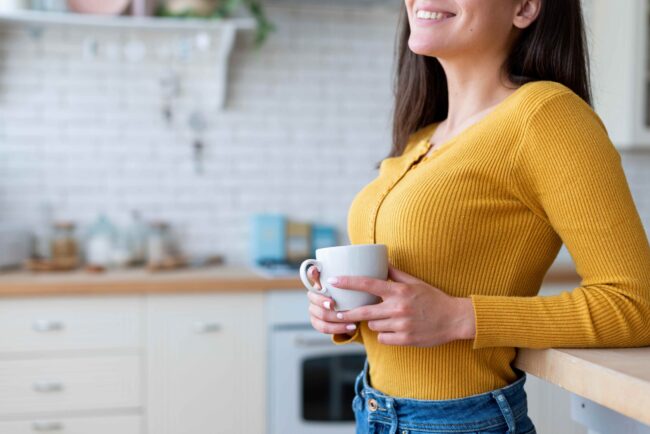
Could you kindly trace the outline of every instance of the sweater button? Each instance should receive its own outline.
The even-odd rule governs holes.
[[[372,398],[368,400],[368,409],[373,412],[374,412],[378,409],[378,405],[376,400]]]

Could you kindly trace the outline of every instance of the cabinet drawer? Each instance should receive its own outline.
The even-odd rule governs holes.
[[[140,347],[142,298],[138,297],[83,296],[77,297],[11,298],[0,299],[0,354],[56,350],[70,350],[132,348]]]
[[[140,406],[140,357],[135,355],[115,357],[86,357],[57,359],[11,360],[0,361],[0,416],[12,416],[24,414],[57,411],[106,409],[113,408],[131,408]]]
[[[0,422],[0,433],[5,434],[35,434],[42,433],[65,434],[141,434],[141,417],[136,415],[128,416],[94,417],[68,418],[55,418],[39,419],[5,422]]]

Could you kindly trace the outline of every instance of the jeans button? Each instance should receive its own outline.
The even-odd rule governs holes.
[[[377,410],[378,409],[378,405],[376,400],[372,398],[370,400],[369,398],[367,405],[369,410],[373,412]]]

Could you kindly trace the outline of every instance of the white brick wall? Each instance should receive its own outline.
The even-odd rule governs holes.
[[[217,89],[215,51],[195,52],[189,60],[179,59],[181,45],[191,43],[196,31],[155,31],[48,27],[38,36],[21,26],[0,26],[0,221],[28,221],[38,215],[39,206],[46,201],[54,205],[57,218],[89,223],[102,211],[117,217],[132,209],[139,209],[147,219],[168,219],[176,229],[189,253],[225,253],[232,264],[248,261],[248,216],[257,211],[282,212],[295,219],[338,225],[342,243],[346,243],[346,210],[355,193],[377,174],[372,166],[389,151],[392,53],[397,16],[394,8],[361,9],[352,7],[272,6],[267,9],[278,29],[260,51],[251,50],[252,34],[240,34],[231,60],[228,108],[220,113],[214,106]],[[625,157],[626,168],[639,208],[647,222],[650,217],[649,176],[642,170],[650,164],[650,155]],[[204,174],[194,173],[191,146],[193,136],[186,119],[195,108],[206,111]],[[172,68],[181,76],[181,93],[175,101],[175,116],[171,126],[166,124],[161,113],[162,91],[159,81]],[[143,60],[131,60],[124,50],[146,48]],[[98,49],[96,57],[88,56],[88,47],[95,40]],[[561,258],[571,260],[564,251]]]

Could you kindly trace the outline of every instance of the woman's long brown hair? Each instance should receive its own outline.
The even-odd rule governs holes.
[[[565,85],[591,105],[588,53],[580,0],[542,0],[539,14],[536,20],[519,34],[504,65],[505,71],[512,82],[519,85],[537,80],[551,80]],[[444,120],[447,116],[448,106],[447,80],[443,69],[437,58],[414,54],[408,46],[410,31],[406,7],[402,5],[396,47],[394,91],[395,99],[393,117],[393,146],[387,158],[401,155],[411,134],[432,123]]]

